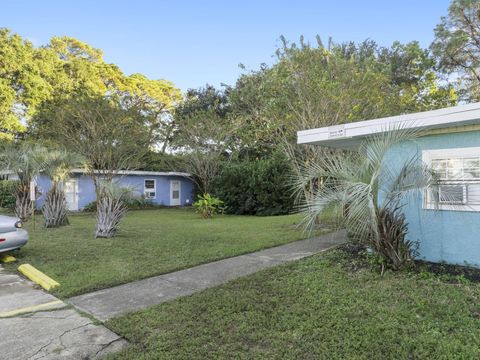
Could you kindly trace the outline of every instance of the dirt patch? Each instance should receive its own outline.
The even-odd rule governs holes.
[[[480,269],[467,266],[455,265],[416,260],[409,269],[404,271],[425,276],[436,276],[442,281],[450,283],[456,283],[466,281],[480,283]],[[340,262],[342,266],[349,271],[354,272],[367,268],[376,271],[376,267],[373,265],[366,247],[361,245],[348,243],[337,247],[335,256],[332,260]]]
[[[427,272],[437,275],[449,282],[453,281],[457,281],[460,279],[465,279],[469,281],[479,283],[480,281],[480,269],[466,266],[446,264],[440,263],[435,263],[424,261],[415,261],[413,271],[420,273]]]

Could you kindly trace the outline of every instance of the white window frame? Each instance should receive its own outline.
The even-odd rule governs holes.
[[[144,179],[144,195],[145,199],[156,199],[156,179]],[[153,190],[151,189],[147,189],[146,186],[146,182],[148,181],[153,181],[154,185]],[[154,195],[155,196],[147,195],[147,193],[152,193],[153,191]]]
[[[460,159],[476,157],[480,158],[480,147],[468,147],[464,148],[454,148],[444,149],[422,150],[422,162],[430,168],[433,160],[440,160],[452,158],[453,159]],[[438,203],[436,204],[430,200],[430,193],[428,189],[423,193],[423,209],[434,210],[464,211],[473,212],[480,212],[480,204],[475,204],[462,203],[454,204]],[[480,180],[470,180],[460,179],[451,181],[452,182],[445,181],[444,185],[456,185],[464,187],[464,201],[467,202],[467,188],[468,184],[480,184]]]

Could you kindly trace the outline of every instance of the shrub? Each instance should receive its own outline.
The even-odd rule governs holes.
[[[122,199],[122,200],[127,207],[131,210],[137,210],[156,207],[158,207],[151,202],[152,201],[140,196],[135,196],[131,195],[133,196],[126,197]],[[95,212],[97,209],[97,201],[93,201],[89,203],[83,208],[84,213],[85,212]]]
[[[124,201],[125,205],[130,209],[135,210],[148,208],[154,206],[151,200],[144,198],[146,197],[132,195],[132,196],[125,198]]]
[[[95,212],[97,209],[97,203],[96,201],[92,201],[85,206],[82,211],[87,212]]]
[[[228,213],[237,214],[260,215],[280,215],[290,213],[293,208],[294,202],[291,189],[291,166],[288,160],[284,154],[280,152],[275,152],[272,157],[258,160],[229,163],[224,166],[220,175],[214,185],[215,195],[224,200]]]
[[[15,208],[16,199],[15,201],[15,191],[17,183],[17,181],[9,180],[1,180],[0,183],[0,208],[4,208],[13,209]]]
[[[201,214],[203,218],[212,218],[216,214],[223,213],[224,208],[222,207],[223,203],[221,200],[208,194],[199,195],[197,201],[193,205],[197,212]]]

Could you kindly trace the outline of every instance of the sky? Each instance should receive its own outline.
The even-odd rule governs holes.
[[[406,42],[416,40],[426,48],[433,39],[433,29],[447,12],[449,1],[445,0],[335,0],[322,1],[246,0],[240,1],[182,0],[0,0],[0,27],[5,27],[31,41],[38,46],[46,44],[52,36],[69,36],[77,38],[103,50],[105,61],[117,64],[126,75],[139,72],[153,79],[168,79],[184,91],[189,88],[196,88],[208,84],[219,86],[223,83],[233,85],[242,71],[238,64],[243,64],[249,69],[258,69],[261,63],[272,64],[275,60],[273,55],[280,44],[279,36],[284,35],[288,40],[297,41],[301,35],[314,43],[317,33],[326,42],[330,36],[335,42],[373,40],[381,45],[388,46],[395,40]]]

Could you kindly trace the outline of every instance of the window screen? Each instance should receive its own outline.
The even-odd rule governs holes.
[[[438,201],[439,206],[446,205],[453,205],[446,208],[450,210],[465,210],[476,211],[480,202],[480,156],[476,155],[480,153],[480,149],[472,148],[466,148],[464,149],[426,150],[423,154],[427,153],[427,165],[430,165],[437,176],[438,182],[435,188],[428,189],[426,199],[427,207],[431,208],[431,205]]]

